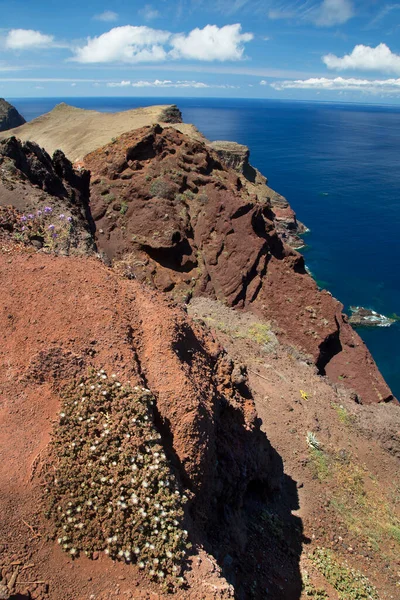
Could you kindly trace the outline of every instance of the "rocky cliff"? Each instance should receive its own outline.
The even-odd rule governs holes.
[[[12,129],[23,125],[26,121],[19,113],[15,108],[4,99],[0,98],[0,132]]]
[[[392,396],[367,350],[342,313],[342,307],[328,292],[319,290],[277,224],[277,204],[264,178],[249,165],[247,150],[224,144],[212,147],[199,134],[181,124],[147,126],[125,134],[86,156],[76,169],[60,150],[51,157],[39,145],[10,138],[0,144],[0,325],[3,336],[0,352],[0,511],[0,596],[28,600],[62,600],[123,597],[133,600],[154,598],[264,600],[306,600],[309,596],[378,598],[395,596],[398,586],[398,469],[400,418],[397,404],[375,404]]]
[[[86,156],[83,163],[91,172],[91,211],[96,224],[96,244],[122,273],[148,283],[180,300],[188,301],[192,296],[206,295],[224,302],[230,306],[252,311],[274,321],[286,343],[294,345],[306,352],[316,364],[320,373],[329,376],[335,382],[341,380],[358,394],[360,401],[368,403],[391,400],[392,396],[364,344],[348,323],[340,304],[326,291],[319,291],[313,279],[306,273],[303,258],[283,241],[284,237],[278,233],[276,200],[260,174],[248,164],[247,155],[239,148],[223,150],[219,144],[213,147],[192,138],[174,128],[162,127],[158,125],[137,130],[123,135],[113,143]]]

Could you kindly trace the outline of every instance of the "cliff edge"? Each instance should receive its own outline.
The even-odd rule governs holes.
[[[20,114],[16,109],[16,108],[9,103],[4,99],[0,98],[0,132],[16,128],[26,123],[25,119]]]

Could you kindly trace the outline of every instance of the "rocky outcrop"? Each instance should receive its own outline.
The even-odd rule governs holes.
[[[227,167],[220,154],[201,141],[194,140],[173,128],[163,128],[158,125],[125,134],[113,143],[90,154],[84,159],[84,166],[92,171],[91,208],[96,225],[96,243],[122,274],[148,283],[182,301],[194,296],[206,295],[221,300],[231,306],[253,311],[273,320],[285,342],[299,347],[310,355],[321,373],[336,381],[340,378],[348,387],[355,389],[363,403],[391,400],[392,395],[364,344],[348,323],[342,312],[343,306],[326,291],[319,291],[315,282],[306,272],[303,258],[283,242],[277,231],[275,212],[265,186],[251,181],[240,172],[247,156],[240,150],[231,161],[238,170]]]
[[[396,319],[388,317],[384,315],[380,314],[375,311],[370,309],[366,309],[362,307],[355,307],[351,306],[350,309],[352,314],[349,319],[349,323],[354,327],[388,327],[395,323]]]
[[[210,143],[210,146],[227,166],[235,170],[244,176],[249,183],[254,185],[259,196],[265,198],[270,203],[274,216],[274,221],[276,230],[280,238],[294,249],[302,248],[305,244],[300,235],[306,232],[307,228],[297,220],[295,213],[285,198],[276,192],[267,185],[268,180],[255,168],[249,163],[250,152],[247,146],[227,141],[217,141]]]
[[[24,118],[16,109],[16,108],[9,103],[5,99],[0,98],[0,132],[21,126],[26,122]]]
[[[36,144],[31,142],[22,143],[14,137],[0,141],[0,210],[3,225],[0,224],[0,234],[28,244],[32,243],[38,248],[51,244],[53,248],[57,245],[64,253],[75,252],[86,253],[94,250],[92,231],[93,226],[89,208],[89,172],[75,170],[61,151],[56,151],[52,158]]]
[[[170,105],[160,112],[160,120],[165,123],[173,124],[182,123],[182,113],[176,105]]]

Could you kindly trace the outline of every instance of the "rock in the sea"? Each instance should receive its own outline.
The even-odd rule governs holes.
[[[16,109],[16,108],[9,103],[5,99],[0,98],[0,131],[5,131],[17,127],[26,123],[25,119],[20,114]]]
[[[374,310],[351,306],[350,309],[352,313],[351,317],[349,319],[349,323],[355,327],[367,326],[370,327],[372,326],[387,327],[391,326],[395,321],[395,319],[387,317],[374,311]]]

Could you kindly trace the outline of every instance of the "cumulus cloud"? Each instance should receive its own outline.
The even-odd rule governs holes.
[[[243,57],[244,51],[244,44],[252,40],[254,36],[250,33],[242,33],[241,24],[225,25],[222,29],[214,25],[208,25],[201,29],[197,28],[193,30],[187,35],[181,34],[173,36],[171,43],[173,48],[171,55],[175,58],[182,58],[209,61],[214,61],[239,60]]]
[[[107,10],[102,13],[95,15],[93,18],[100,21],[107,22],[114,22],[118,20],[118,15],[115,11]]]
[[[149,21],[158,18],[160,15],[159,11],[156,9],[150,4],[146,4],[141,10],[140,9],[138,14],[142,16],[144,20]]]
[[[107,86],[113,88],[130,86],[136,88],[190,88],[200,89],[211,88],[234,88],[234,86],[223,84],[218,84],[214,85],[196,81],[181,80],[177,81],[167,80],[159,80],[157,79],[153,81],[148,81],[144,80],[133,82],[129,81],[113,82],[107,83]]]
[[[265,86],[269,83],[265,80],[261,80],[260,83],[261,86]]]
[[[162,61],[166,59],[167,54],[162,45],[168,41],[171,35],[169,32],[149,28],[145,26],[138,27],[127,25],[128,26],[117,27],[97,37],[92,38],[88,38],[86,46],[76,49],[75,60],[82,63],[99,63],[126,62],[130,63]]]
[[[85,46],[76,48],[74,60],[83,63],[100,63],[123,62],[131,63],[161,61],[168,59],[187,59],[209,61],[216,61],[239,60],[244,56],[244,44],[254,39],[252,33],[242,33],[240,24],[224,26],[220,28],[214,25],[207,25],[202,29],[196,28],[186,35],[180,34],[174,35],[167,31],[158,30],[143,26],[133,26],[129,25],[115,28],[97,37],[89,38]]]
[[[360,91],[372,94],[400,94],[400,79],[372,80],[353,78],[348,78],[338,77],[333,79],[325,78],[311,78],[304,80],[299,80],[274,82],[270,85],[276,90],[280,91],[290,89],[322,90],[339,91]]]
[[[310,15],[315,24],[322,27],[328,27],[345,23],[353,17],[354,15],[353,3],[349,0],[323,0],[322,4],[313,11],[312,10]]]
[[[393,53],[386,44],[382,43],[374,48],[362,45],[357,45],[351,53],[340,58],[333,54],[329,54],[323,57],[322,60],[328,68],[338,70],[353,70],[376,71],[381,71],[391,73],[400,74],[400,55]]]
[[[7,49],[16,50],[21,50],[51,47],[54,43],[54,36],[43,34],[39,31],[22,29],[11,29],[6,36],[5,45]]]

